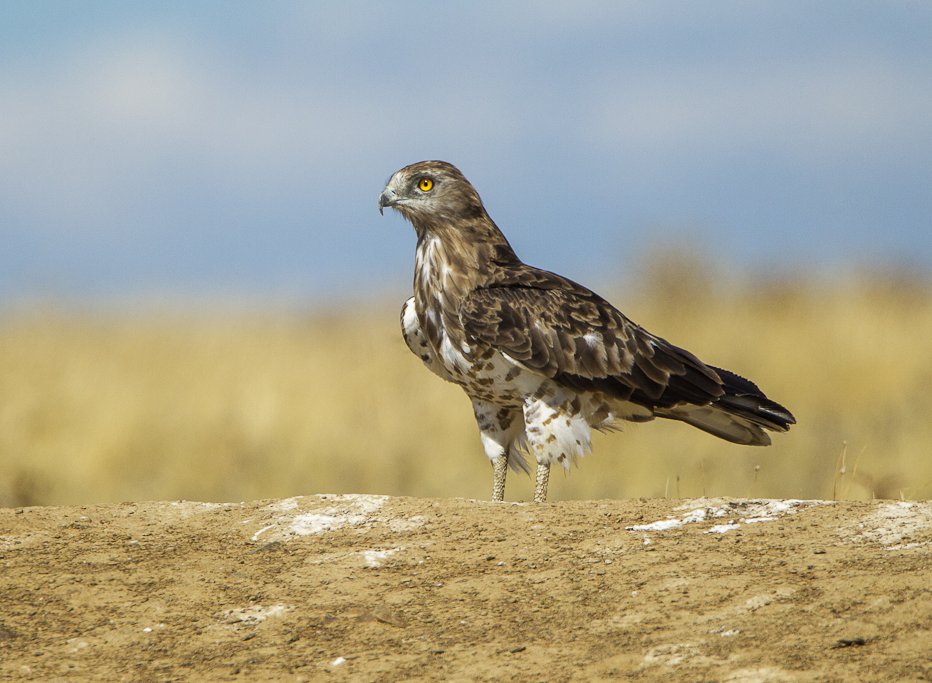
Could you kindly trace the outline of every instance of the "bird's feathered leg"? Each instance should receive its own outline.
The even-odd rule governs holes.
[[[583,415],[573,410],[573,396],[552,387],[543,386],[533,395],[526,398],[523,407],[529,453],[535,457],[537,465],[534,502],[541,503],[546,501],[551,463],[558,463],[567,468],[575,460],[591,450],[591,428]]]
[[[486,454],[493,466],[493,482],[492,501],[500,501],[504,499],[505,480],[508,467],[518,470],[530,471],[519,447],[524,425],[520,410],[501,407],[479,398],[472,398],[474,413],[479,427],[481,440]]]
[[[502,502],[504,498],[505,484],[508,465],[508,459],[507,454],[503,454],[492,460],[493,468],[493,479],[492,502]]]
[[[540,503],[546,502],[550,470],[550,463],[546,463],[538,462],[536,472],[536,480],[534,496],[534,503]]]

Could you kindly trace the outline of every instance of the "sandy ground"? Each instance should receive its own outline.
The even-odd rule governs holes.
[[[629,677],[638,680],[779,681],[932,680],[932,502],[829,503],[816,501],[672,500],[601,501],[534,505],[451,500],[322,495],[238,504],[162,502],[93,507],[0,509],[0,678],[18,680],[503,680],[591,680]]]

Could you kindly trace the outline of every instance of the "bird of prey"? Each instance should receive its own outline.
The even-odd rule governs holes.
[[[618,420],[641,422],[660,417],[681,421],[733,443],[762,446],[771,443],[766,430],[785,432],[796,420],[786,408],[769,399],[754,383],[732,372],[703,363],[697,357],[638,326],[599,295],[568,278],[524,264],[488,214],[476,190],[456,167],[444,161],[421,161],[394,172],[378,199],[379,209],[393,208],[412,224],[417,236],[413,296],[404,303],[401,313],[402,334],[409,348],[437,376],[461,386],[470,398],[484,449],[493,466],[493,501],[503,501],[507,468],[529,472],[525,453],[537,460],[534,502],[545,502],[551,463],[567,467],[590,450],[591,429],[608,430]]]

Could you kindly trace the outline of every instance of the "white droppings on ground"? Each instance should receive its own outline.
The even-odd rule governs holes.
[[[329,509],[323,512],[303,514],[293,517],[288,530],[291,535],[300,536],[313,535],[328,531],[335,530],[347,525],[354,526],[366,521],[364,516],[337,509]]]
[[[924,501],[900,501],[882,505],[858,522],[842,528],[840,532],[850,540],[879,543],[889,550],[908,550],[932,546],[932,502]]]
[[[731,520],[727,523],[713,526],[708,529],[703,533],[725,533],[739,527],[739,524],[734,521],[735,520]]]
[[[626,527],[627,530],[636,531],[666,531],[678,528],[689,524],[703,521],[709,517],[716,517],[726,514],[712,508],[698,508],[692,510],[686,514],[679,518],[670,518],[646,524],[636,525]]]
[[[830,504],[830,501],[808,500],[769,500],[727,501],[721,502],[714,500],[699,499],[680,506],[675,510],[688,510],[681,517],[665,519],[650,523],[625,527],[631,531],[666,531],[682,527],[686,525],[719,518],[730,517],[726,522],[712,526],[703,533],[724,533],[737,529],[740,525],[772,521],[784,516],[794,514],[799,510],[818,505]]]
[[[710,515],[710,508],[696,508],[680,518],[670,518],[651,523],[626,527],[627,530],[638,531],[668,531],[685,525],[691,523],[700,522],[704,520]]]
[[[335,497],[337,504],[318,513],[309,513],[295,516],[292,520],[289,530],[292,535],[300,536],[316,534],[337,529],[346,526],[356,526],[364,523],[370,519],[372,515],[381,509],[387,499],[387,496],[344,495]]]
[[[251,523],[259,522],[263,524],[252,536],[252,542],[286,541],[301,537],[317,535],[347,527],[358,527],[363,530],[374,525],[385,525],[394,533],[404,533],[425,525],[428,521],[424,516],[398,517],[379,513],[390,497],[378,495],[349,494],[339,495],[326,495],[292,498],[276,502],[266,507],[264,515]]]
[[[397,547],[384,550],[365,550],[360,553],[367,567],[373,568],[377,568],[381,566],[383,562],[402,549],[403,548]]]
[[[277,524],[271,524],[263,527],[253,534],[251,540],[255,542],[259,540],[259,537],[267,531],[276,528]]]
[[[387,496],[348,494],[343,495],[322,495],[317,498],[331,504],[319,510],[300,514],[289,514],[299,509],[299,498],[284,499],[268,506],[267,511],[276,514],[272,522],[264,526],[253,534],[252,540],[285,540],[296,537],[314,535],[348,526],[358,526],[370,521],[375,513],[379,511],[387,500]]]
[[[636,531],[664,531],[676,528],[681,526],[685,523],[680,520],[676,519],[669,519],[640,525],[635,525],[626,527],[627,530]]]
[[[222,617],[225,622],[229,624],[240,624],[251,625],[256,624],[267,619],[281,616],[292,609],[290,606],[279,604],[267,606],[256,605],[248,607],[228,610],[222,613]]]
[[[332,667],[337,667],[343,664],[347,661],[345,657],[339,656],[341,657],[337,657],[333,660],[330,663]]]

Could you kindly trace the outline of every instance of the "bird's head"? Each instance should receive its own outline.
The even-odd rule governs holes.
[[[413,224],[416,229],[428,228],[433,224],[478,217],[486,213],[478,193],[458,169],[450,163],[442,161],[422,161],[402,168],[392,175],[379,197],[379,209],[381,214],[386,207],[394,208]]]

